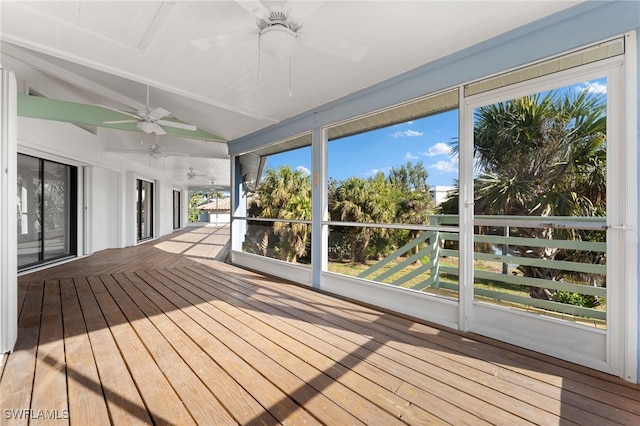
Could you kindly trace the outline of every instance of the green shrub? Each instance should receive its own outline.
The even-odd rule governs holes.
[[[589,308],[594,308],[600,305],[601,302],[597,296],[589,295],[585,295],[578,293],[566,291],[557,291],[553,297],[554,301],[567,304]]]

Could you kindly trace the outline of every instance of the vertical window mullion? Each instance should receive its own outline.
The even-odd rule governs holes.
[[[45,219],[45,208],[44,195],[45,189],[44,178],[45,180],[44,171],[44,160],[40,158],[39,165],[40,189],[40,195],[39,199],[40,203],[40,236],[39,234],[40,250],[38,256],[38,261],[41,262],[44,260],[45,242]]]

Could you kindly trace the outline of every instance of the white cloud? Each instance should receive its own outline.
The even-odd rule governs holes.
[[[580,91],[584,91],[588,92],[592,94],[606,94],[607,92],[607,88],[606,84],[598,83],[600,82],[596,82],[588,83],[590,82],[585,82],[578,86],[577,90]]]
[[[369,171],[364,173],[365,176],[374,176],[378,173],[380,172],[385,173],[391,170],[391,167],[386,167],[383,169],[372,169]]]
[[[311,175],[311,171],[307,168],[303,166],[298,166],[297,168],[296,166],[296,171],[300,172],[307,176],[309,176]]]
[[[390,135],[395,138],[404,137],[413,137],[422,136],[425,132],[421,132],[409,129],[410,130],[403,131],[399,131],[392,134]]]
[[[459,159],[455,158],[447,161],[443,160],[429,166],[428,168],[434,169],[438,171],[445,172],[457,172],[458,170],[458,160]]]
[[[430,156],[436,156],[440,155],[449,154],[451,153],[451,147],[444,143],[441,142],[437,143],[433,146],[429,148],[426,152],[420,152],[421,155]]]
[[[404,157],[406,161],[407,160],[417,160],[418,158],[418,156],[411,154],[413,153],[407,152]]]

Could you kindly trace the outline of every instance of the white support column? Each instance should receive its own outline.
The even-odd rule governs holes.
[[[125,232],[125,246],[135,246],[137,243],[137,237],[136,233],[137,225],[137,192],[136,190],[137,176],[134,172],[126,171],[123,177],[123,194],[125,198],[124,208]]]
[[[84,166],[82,169],[82,183],[83,205],[81,218],[83,222],[83,255],[89,255],[93,254],[93,220],[92,220],[94,204],[93,199],[93,166]]]
[[[245,217],[247,213],[247,197],[243,182],[242,171],[240,166],[239,155],[231,158],[231,218],[231,246],[232,250],[231,257],[233,263],[233,251],[237,251],[241,252],[247,228],[247,224],[245,220],[234,220],[234,216],[238,216]]]
[[[471,319],[474,294],[473,273],[473,231],[474,209],[473,174],[473,108],[466,104],[464,96],[464,88],[460,86],[459,95],[459,127],[460,131],[459,140],[459,225],[460,232],[459,237],[459,310],[458,328],[462,331],[468,331]]]
[[[189,191],[187,186],[180,191],[180,204],[181,202],[180,209],[180,228],[183,228],[189,225]]]
[[[153,210],[152,222],[153,226],[152,233],[153,238],[158,238],[162,235],[161,228],[161,224],[165,223],[166,218],[162,217],[164,211],[162,207],[163,198],[161,192],[164,188],[160,180],[155,180],[153,184],[153,196],[152,200]]]
[[[623,123],[625,146],[624,144],[625,173],[626,179],[630,184],[625,193],[624,219],[622,223],[635,226],[635,230],[624,233],[625,273],[627,286],[624,298],[622,325],[624,325],[623,334],[625,338],[622,350],[622,364],[623,372],[622,376],[625,380],[636,383],[640,383],[640,344],[639,340],[640,316],[640,288],[638,264],[639,249],[638,244],[640,231],[638,224],[639,197],[638,193],[639,183],[639,153],[637,148],[639,133],[638,121],[639,105],[638,44],[638,34],[635,30],[625,34],[624,86],[622,90],[625,97],[622,117],[627,122]]]
[[[1,208],[0,213],[0,353],[9,352],[13,350],[17,337],[17,226],[16,209],[17,201],[16,197],[17,177],[17,86],[15,76],[12,72],[0,69],[0,204]]]
[[[315,128],[312,134],[312,230],[311,234],[312,284],[314,288],[321,288],[321,281],[322,271],[326,269],[327,261],[327,237],[328,232],[327,227],[322,225],[322,221],[326,219],[327,205],[327,168],[326,153],[327,137],[326,130]]]

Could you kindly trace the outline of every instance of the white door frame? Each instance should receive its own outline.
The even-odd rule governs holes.
[[[15,207],[17,203],[16,193],[17,177],[17,86],[16,79],[13,73],[0,68],[0,205],[4,207],[0,211],[0,353],[9,352],[13,350],[17,337],[17,324],[18,320],[17,295],[17,220]]]
[[[617,57],[465,98],[461,106],[460,191],[461,231],[461,248],[467,255],[466,261],[461,260],[461,279],[465,284],[460,293],[461,329],[472,331],[618,375],[628,381],[637,382],[637,284],[637,212],[637,124],[635,120],[637,80],[626,64],[635,64],[635,46],[627,46],[626,50],[634,53],[626,58]],[[501,307],[475,302],[473,298],[473,123],[473,113],[475,108],[601,77],[607,77],[607,141],[607,162],[616,167],[607,167],[607,222],[607,282],[624,284],[619,286],[609,285],[607,289],[607,331]],[[544,326],[545,337],[535,331]]]

